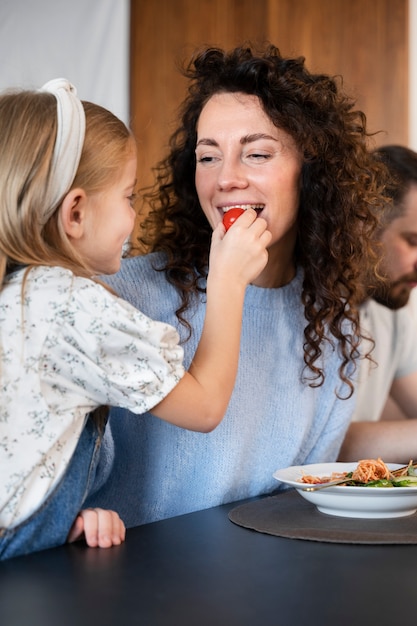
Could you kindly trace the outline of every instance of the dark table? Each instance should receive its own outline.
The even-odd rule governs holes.
[[[130,529],[125,544],[108,550],[90,549],[81,544],[69,545],[0,563],[0,626],[125,626],[129,625],[152,626],[369,626],[373,624],[392,626],[414,624],[417,618],[417,545],[348,545],[280,538],[255,532],[233,524],[227,517],[228,510],[236,505],[227,505]]]

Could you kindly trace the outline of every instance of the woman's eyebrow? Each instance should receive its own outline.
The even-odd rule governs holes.
[[[257,133],[253,134],[247,135],[241,138],[240,143],[242,144],[246,144],[262,139],[271,140],[276,142],[278,139],[268,134],[262,133]]]
[[[217,148],[218,144],[215,140],[207,138],[203,138],[199,140],[198,139],[196,146],[196,147],[200,145],[215,146],[216,146]]]
[[[265,133],[253,133],[255,134],[246,135],[240,139],[240,143],[243,145],[251,143],[261,139],[265,139],[270,140],[277,142],[278,140],[277,138]],[[213,146],[218,146],[218,143],[214,139],[206,138],[202,138],[198,140],[196,146],[202,145]]]

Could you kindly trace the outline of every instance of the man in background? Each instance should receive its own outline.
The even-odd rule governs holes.
[[[417,460],[417,418],[417,393],[417,320],[413,315],[409,301],[411,292],[417,284],[417,153],[403,146],[386,146],[375,151],[376,157],[383,160],[394,178],[393,185],[387,188],[387,196],[393,200],[385,205],[380,238],[382,249],[381,272],[387,280],[386,286],[375,291],[362,307],[361,323],[375,343],[372,355],[374,363],[366,359],[361,361],[356,410],[339,457],[340,461],[357,461],[350,456],[351,445],[362,451],[361,458],[382,458],[388,462],[406,463],[411,459]]]

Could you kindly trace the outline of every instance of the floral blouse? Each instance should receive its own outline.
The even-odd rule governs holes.
[[[176,330],[170,325],[154,321],[92,280],[74,276],[70,271],[57,267],[38,267],[30,271],[22,291],[23,269],[13,274],[0,293],[0,527],[13,527],[38,509],[60,479],[73,454],[88,413],[97,406],[106,405],[125,407],[138,414],[145,412],[161,401],[173,388],[184,374],[183,353]]]

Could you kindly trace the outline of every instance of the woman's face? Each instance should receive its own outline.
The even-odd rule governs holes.
[[[272,235],[270,250],[275,246],[287,248],[292,253],[295,245],[297,216],[299,204],[302,157],[291,136],[275,126],[262,108],[258,97],[241,93],[219,93],[211,97],[202,110],[197,124],[196,167],[196,188],[201,206],[209,222],[213,228],[221,221],[225,212],[232,207],[253,207],[267,222]]]

